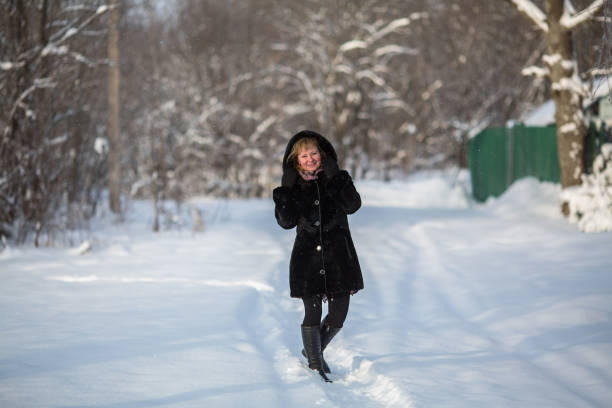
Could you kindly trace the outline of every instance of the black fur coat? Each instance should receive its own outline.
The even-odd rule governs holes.
[[[302,297],[325,294],[330,298],[333,294],[353,292],[363,289],[363,281],[359,263],[348,225],[347,215],[355,212],[361,207],[361,200],[347,171],[340,170],[330,178],[323,171],[316,180],[306,181],[300,177],[292,187],[281,186],[273,189],[273,197],[275,204],[275,216],[279,225],[287,230],[297,226],[296,237],[290,260],[290,297]],[[317,137],[320,149],[324,152],[323,161],[330,160],[337,162],[337,156],[332,144],[316,132],[302,131],[294,136],[289,142],[283,160],[283,170],[287,171],[293,163],[287,163],[287,159],[295,142],[305,136]]]

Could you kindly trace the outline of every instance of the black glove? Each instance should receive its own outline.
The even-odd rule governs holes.
[[[295,183],[298,179],[299,175],[297,171],[294,167],[290,167],[284,169],[281,181],[282,186],[291,188]]]
[[[324,159],[322,164],[323,170],[324,173],[327,178],[331,178],[338,173],[339,169],[337,162],[335,160],[325,158],[327,159]]]

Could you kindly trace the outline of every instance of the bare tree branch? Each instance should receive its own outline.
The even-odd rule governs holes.
[[[536,25],[539,28],[544,32],[548,32],[548,25],[546,21],[546,16],[532,1],[528,0],[507,0],[516,6],[518,10],[532,20]]]
[[[566,11],[561,19],[561,23],[566,29],[570,30],[590,19],[594,16],[594,14],[601,10],[604,4],[604,0],[596,0],[583,10],[576,14],[572,16]]]
[[[24,91],[22,92],[13,105],[13,106],[8,117],[7,123],[11,122],[18,108],[27,109],[27,106],[23,102],[31,93],[38,89],[45,88],[54,88],[57,84],[50,78],[38,78],[40,79],[35,79],[33,84]],[[7,126],[4,131],[4,136],[7,137],[10,135],[11,127]]]

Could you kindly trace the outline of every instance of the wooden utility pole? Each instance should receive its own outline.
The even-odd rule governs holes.
[[[109,202],[111,211],[115,213],[120,213],[121,209],[120,195],[121,187],[120,121],[120,109],[119,86],[120,78],[119,63],[120,59],[119,50],[119,0],[110,0],[110,5],[111,9],[108,21],[108,57],[109,61],[108,86],[108,139],[109,143],[108,164],[108,176]]]

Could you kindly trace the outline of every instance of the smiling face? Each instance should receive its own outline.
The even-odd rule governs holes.
[[[316,145],[311,144],[306,146],[300,150],[297,156],[299,167],[304,170],[309,172],[313,172],[319,168],[321,164],[321,156],[319,150]]]

